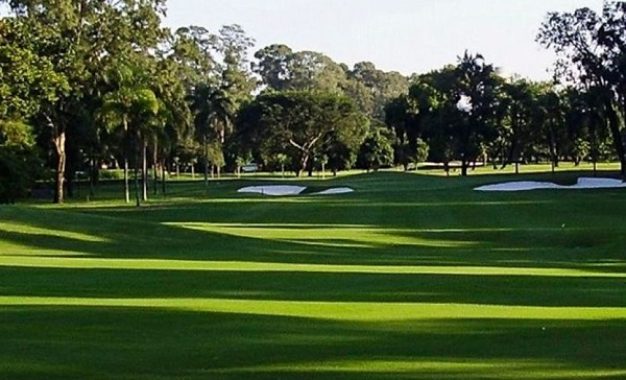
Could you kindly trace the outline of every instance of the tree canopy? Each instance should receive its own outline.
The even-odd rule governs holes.
[[[210,173],[224,169],[237,171],[249,162],[268,170],[289,168],[299,174],[327,168],[334,172],[357,167],[369,170],[396,165],[408,170],[427,160],[442,163],[446,170],[458,166],[464,176],[477,163],[503,167],[533,161],[547,161],[556,169],[561,160],[584,161],[619,160],[626,179],[626,2],[606,2],[600,14],[588,8],[562,13],[548,13],[536,41],[558,54],[552,82],[537,82],[515,76],[505,78],[494,64],[477,52],[463,52],[455,62],[430,72],[408,75],[385,71],[365,60],[351,66],[335,61],[323,52],[295,50],[281,43],[259,48],[239,24],[210,28],[191,25],[172,30],[163,26],[166,0],[82,0],[0,0],[11,12],[0,20],[0,141],[6,174],[21,177],[13,183],[20,189],[2,197],[4,201],[26,194],[35,182],[47,180],[43,173],[54,172],[54,200],[61,203],[71,192],[78,173],[86,173],[93,192],[103,167],[123,169],[125,199],[130,200],[128,168],[133,166],[137,200],[148,200],[148,171],[153,174],[152,192],[165,191],[167,174],[204,164],[206,186]],[[8,169],[10,160],[23,163]]]

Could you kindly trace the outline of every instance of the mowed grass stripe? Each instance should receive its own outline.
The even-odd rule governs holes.
[[[113,259],[38,257],[19,256],[0,256],[0,267],[64,268],[81,269],[108,269],[141,270],[239,272],[291,272],[316,273],[392,274],[483,276],[528,276],[582,278],[626,278],[626,273],[594,271],[583,269],[558,268],[514,267],[480,266],[433,266],[365,265],[305,264],[258,262],[232,261],[169,260],[157,259]]]
[[[601,370],[595,369],[582,370],[573,366],[569,363],[556,361],[524,360],[477,360],[473,358],[460,358],[435,360],[428,358],[411,360],[386,360],[382,359],[364,360],[344,360],[303,363],[296,363],[274,364],[262,366],[229,368],[210,370],[206,371],[207,374],[235,374],[241,376],[262,373],[273,374],[298,373],[302,375],[310,373],[327,373],[340,375],[345,373],[372,374],[385,374],[390,373],[412,375],[416,373],[428,373],[432,376],[441,376],[446,379],[451,372],[463,373],[464,379],[556,379],[583,378],[587,379],[596,378],[614,378],[626,376],[626,369]]]
[[[476,319],[557,320],[626,320],[626,307],[549,307],[494,305],[447,303],[337,302],[278,301],[272,300],[246,300],[203,298],[81,298],[55,297],[0,297],[0,305],[7,306],[98,307],[141,308],[151,308],[220,313],[230,313],[350,321],[379,321]]]

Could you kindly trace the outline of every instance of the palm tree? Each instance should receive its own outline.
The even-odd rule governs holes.
[[[196,134],[202,142],[204,159],[204,170],[205,186],[208,186],[209,150],[209,144],[212,137],[220,145],[224,143],[226,134],[232,130],[234,114],[235,114],[235,103],[226,91],[222,88],[213,88],[205,84],[197,87],[194,92],[192,102],[192,107],[195,113],[194,122],[196,130]],[[220,165],[217,165],[218,177],[220,172]]]
[[[128,172],[129,150],[134,150],[136,154],[135,165],[135,182],[136,204],[140,206],[139,177],[140,147],[145,147],[145,139],[156,126],[150,119],[157,115],[159,108],[159,103],[153,91],[137,83],[134,72],[126,67],[124,67],[118,71],[120,82],[117,89],[105,95],[103,99],[103,104],[99,112],[100,118],[110,132],[121,131],[124,142],[123,146],[124,166],[124,182],[125,202],[130,203],[130,196]]]

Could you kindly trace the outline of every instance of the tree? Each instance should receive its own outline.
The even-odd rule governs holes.
[[[28,43],[28,49],[41,59],[48,62],[53,73],[71,85],[56,93],[56,97],[40,100],[37,112],[30,117],[40,136],[48,136],[54,145],[55,156],[55,202],[62,203],[64,199],[64,185],[66,174],[68,143],[78,143],[80,139],[68,137],[68,133],[81,129],[85,118],[76,118],[77,110],[84,115],[83,111],[92,112],[94,107],[90,100],[99,98],[101,76],[108,64],[128,52],[140,52],[145,55],[157,46],[163,35],[160,25],[160,16],[164,11],[164,0],[130,0],[122,2],[111,0],[98,1],[88,0],[78,2],[70,0],[4,0],[0,3],[8,3],[15,19],[23,25],[22,35]],[[79,151],[76,146],[72,146],[70,151]]]
[[[220,168],[224,166],[225,162],[223,150],[221,144],[215,141],[211,143],[206,147],[206,159],[212,165],[211,176],[215,171],[219,179],[220,173]]]
[[[601,96],[597,96],[597,92],[604,93],[603,89],[599,89],[593,87],[582,93],[583,98],[582,103],[587,107],[584,113],[584,118],[590,145],[590,157],[593,163],[595,175],[597,168],[597,162],[601,159],[608,157],[610,148],[609,128],[607,128],[608,118],[605,116],[606,112],[604,109],[605,103]]]
[[[473,55],[465,52],[456,66],[447,66],[439,70],[413,78],[413,84],[409,90],[408,96],[401,96],[391,101],[385,109],[387,124],[396,131],[397,141],[395,146],[396,160],[408,169],[409,164],[415,162],[418,151],[418,139],[424,136],[434,158],[443,162],[447,173],[450,160],[456,158],[461,161],[462,175],[466,176],[469,164],[482,154],[485,142],[496,137],[494,126],[498,108],[497,97],[500,82],[492,65],[486,64],[481,54]]]
[[[155,76],[152,86],[159,102],[158,113],[152,120],[154,124],[152,131],[152,150],[154,193],[158,193],[158,176],[157,169],[160,165],[161,170],[162,194],[166,193],[166,175],[167,159],[171,156],[174,149],[180,142],[191,138],[193,134],[192,121],[192,113],[188,98],[190,83],[189,76],[195,75],[186,71],[186,67],[178,61],[175,55],[170,55],[165,57],[161,57],[157,63],[159,75]]]
[[[367,91],[364,102],[372,107],[367,114],[372,118],[385,121],[385,106],[392,100],[408,92],[409,86],[409,82],[408,78],[397,72],[385,72],[376,68],[374,64],[370,62],[359,62],[354,65],[353,69],[347,72],[348,79],[359,84],[348,84],[359,89],[361,84]],[[358,94],[356,99],[364,97],[364,94]]]
[[[246,35],[245,31],[238,24],[223,26],[219,32],[217,46],[217,52],[222,56],[222,62],[219,68],[221,75],[219,82],[219,87],[226,92],[234,105],[236,109],[249,98],[257,86],[257,82],[250,71],[250,64],[247,58],[249,49],[254,46],[254,39]]]
[[[358,112],[354,103],[345,97],[334,94],[322,93],[314,93],[306,91],[290,91],[277,93],[263,93],[243,108],[240,114],[238,125],[248,145],[256,147],[257,156],[268,159],[280,153],[287,154],[294,163],[298,177],[307,168],[311,175],[315,155],[327,154],[324,148],[333,142],[343,144],[349,147],[363,135],[362,131],[368,124],[363,115]]]
[[[571,13],[549,13],[536,39],[547,48],[553,49],[559,56],[556,73],[562,80],[572,82],[584,88],[595,88],[595,93],[604,105],[604,111],[613,140],[614,147],[621,164],[621,176],[626,181],[626,143],[623,131],[623,121],[626,111],[626,2],[605,1],[601,15],[588,8],[581,8]]]
[[[30,126],[17,121],[0,121],[0,203],[12,203],[17,199],[26,195],[27,191],[32,187],[38,175],[39,168],[41,163],[37,156],[34,138]]]
[[[155,94],[146,84],[147,78],[143,77],[141,72],[138,68],[121,64],[117,72],[117,89],[103,96],[103,103],[100,113],[100,118],[109,130],[121,132],[123,144],[124,168],[124,190],[126,203],[130,202],[130,196],[128,170],[129,154],[133,150],[136,154],[134,162],[136,205],[140,207],[139,175],[139,163],[142,162],[143,170],[145,174],[145,155],[146,139],[154,131],[155,125],[151,119],[157,116],[159,108],[159,102]]]
[[[353,124],[348,127],[335,129],[329,134],[324,144],[320,147],[321,152],[316,159],[322,166],[323,171],[327,166],[335,177],[339,171],[352,168],[356,162],[359,149],[363,142],[367,134],[369,121],[364,117],[360,122]]]
[[[71,79],[68,68],[58,66],[59,56],[63,50],[58,32],[44,28],[41,22],[24,14],[31,14],[23,9],[14,19],[2,19],[2,46],[0,53],[3,57],[1,74],[3,83],[1,112],[5,117],[16,118],[28,117],[37,120],[38,125],[43,124],[50,128],[50,138],[54,145],[57,156],[56,171],[55,202],[62,203],[64,198],[63,192],[66,162],[65,147],[65,124],[61,121],[63,108],[57,105],[71,94],[69,83]],[[61,22],[59,30],[65,26]],[[19,3],[13,6],[20,7]],[[73,58],[69,55],[68,60]]]
[[[263,84],[274,90],[280,91],[289,89],[290,85],[290,81],[292,78],[291,67],[293,63],[293,53],[292,49],[285,45],[281,44],[275,44],[266,47],[256,52],[254,56],[258,62],[253,64],[254,71],[261,77]]]
[[[313,51],[294,51],[286,45],[275,44],[266,47],[256,52],[254,57],[258,60],[253,66],[254,70],[261,78],[263,83],[269,88],[276,91],[293,90],[303,90],[341,93],[346,80],[346,74],[343,67],[324,54]]]
[[[458,141],[455,134],[455,126],[463,122],[461,113],[458,108],[460,98],[457,84],[458,80],[457,70],[455,66],[448,65],[441,69],[420,76],[413,79],[413,84],[409,91],[408,99],[413,110],[406,119],[416,127],[399,131],[410,137],[408,140],[400,138],[396,146],[396,153],[406,171],[417,151],[417,142],[419,137],[423,136],[424,140],[428,142],[431,157],[436,161],[443,162],[445,171],[449,174],[449,163],[454,157]]]
[[[205,185],[208,186],[208,169],[210,160],[209,155],[209,144],[213,141],[220,145],[224,144],[227,132],[232,131],[235,114],[235,105],[228,92],[221,88],[212,88],[207,85],[198,85],[193,94],[192,108],[195,112],[195,116],[194,120],[196,135],[200,138],[203,147],[204,173]],[[217,166],[219,175],[219,171],[223,163]]]
[[[280,166],[281,171],[281,175],[284,179],[285,175],[285,167],[290,163],[290,159],[286,154],[282,153],[277,153],[273,159],[273,160],[276,164]]]
[[[154,142],[154,150],[153,165],[156,169],[159,154],[161,168],[162,192],[165,193],[165,169],[167,165],[167,160],[175,155],[174,151],[182,146],[188,147],[197,145],[202,139],[198,142],[192,141],[194,136],[200,136],[207,131],[209,126],[206,120],[201,122],[197,119],[200,114],[206,115],[210,112],[206,108],[210,106],[208,98],[210,90],[219,85],[220,77],[219,66],[215,57],[219,48],[219,37],[211,33],[206,29],[195,25],[177,29],[173,35],[169,36],[168,43],[160,54],[157,65],[157,69],[155,92],[160,101],[159,113],[164,127],[161,133]],[[201,149],[191,149],[195,156],[189,159],[193,160],[198,156],[206,156],[206,146],[203,154]],[[208,164],[205,158],[205,180],[208,181]],[[155,169],[155,192],[157,178]]]
[[[214,56],[215,51],[219,49],[219,37],[210,33],[207,29],[197,26],[190,26],[177,29],[169,38],[169,43],[164,53],[164,59],[168,59],[175,64],[177,71],[179,71],[179,78],[185,87],[191,88],[198,83],[212,83],[217,82],[217,63]]]
[[[345,79],[345,73],[341,66],[336,63],[329,57],[321,53],[310,51],[301,51],[293,54],[290,69],[290,80],[289,89],[294,90],[302,90],[317,91],[333,93],[341,93],[341,86]]]
[[[459,60],[456,70],[458,80],[456,97],[457,103],[457,108],[463,116],[460,123],[455,124],[452,131],[458,139],[458,155],[460,156],[462,175],[466,177],[469,162],[475,160],[480,151],[479,147],[491,132],[488,120],[493,117],[495,110],[496,87],[495,70],[492,65],[486,64],[481,54],[472,55],[466,52]]]
[[[522,79],[515,79],[502,85],[502,96],[500,105],[503,109],[502,122],[497,132],[502,139],[502,143],[505,145],[508,152],[503,163],[502,168],[506,167],[507,164],[514,163],[516,173],[519,173],[519,164],[526,150],[532,142],[534,133],[540,129],[544,125],[545,114],[539,107],[537,100],[540,91],[539,86]]]
[[[402,165],[407,172],[417,148],[417,141],[423,131],[423,123],[426,105],[421,101],[423,100],[421,90],[415,86],[412,87],[408,96],[403,95],[389,102],[385,108],[385,119],[386,123],[394,132],[396,138],[394,142],[395,162]]]
[[[377,171],[379,168],[393,165],[394,155],[393,142],[396,141],[392,131],[383,124],[379,123],[372,123],[368,135],[359,150],[357,163],[359,167],[369,170]]]

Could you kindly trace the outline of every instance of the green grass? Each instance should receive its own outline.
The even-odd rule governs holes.
[[[207,190],[199,180],[172,184],[167,197],[157,197],[139,210],[121,203],[117,185],[105,185],[91,202],[73,201],[61,207],[39,203],[0,207],[0,379],[274,379],[278,378],[363,379],[626,379],[626,192],[618,190],[500,193],[472,192],[476,185],[519,179],[570,181],[585,173],[565,164],[554,178],[545,166],[525,167],[521,176],[481,169],[468,178],[393,172],[343,175],[336,179],[285,179],[259,176],[213,181]],[[275,182],[309,185],[316,189],[343,185],[356,189],[353,195],[270,197],[237,194],[238,187]]]

